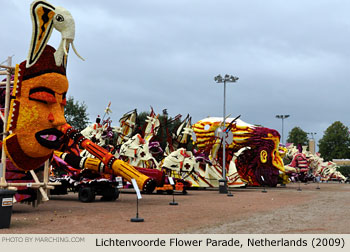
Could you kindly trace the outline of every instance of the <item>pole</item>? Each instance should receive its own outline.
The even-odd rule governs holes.
[[[136,212],[136,217],[135,218],[131,218],[130,221],[133,222],[144,222],[144,219],[143,218],[139,218],[138,205],[138,197],[137,197]]]
[[[226,182],[226,154],[225,156],[226,148],[226,136],[225,127],[226,121],[225,123],[226,115],[226,80],[224,80],[224,95],[223,112],[223,130],[222,128],[223,136],[223,178]],[[226,184],[225,185],[226,187]]]
[[[284,119],[288,118],[290,115],[276,115],[276,118],[281,119],[282,119],[282,125],[281,140],[282,140],[281,143],[284,144]]]
[[[223,193],[227,194],[228,192],[227,188],[226,171],[226,134],[225,130],[226,116],[226,75],[224,81],[223,79],[224,87],[224,92],[223,111],[223,115],[222,134],[223,134],[222,141],[223,154],[222,171],[222,177],[223,178],[219,179],[219,193]]]
[[[136,218],[138,219],[139,218],[138,207],[138,197],[137,199],[137,207],[136,211],[137,209],[136,214]]]
[[[223,115],[222,134],[223,134],[222,139],[223,152],[222,171],[222,177],[219,181],[219,193],[226,193],[228,192],[227,188],[226,171],[226,134],[225,130],[226,118],[226,82],[236,82],[239,78],[231,75],[225,74],[224,78],[220,75],[216,76],[214,79],[217,83],[223,83],[224,85],[224,90],[223,111]]]
[[[284,144],[284,117],[282,117],[282,144]]]
[[[12,70],[9,68],[7,70],[6,93],[5,98],[4,119],[5,119],[3,123],[3,143],[7,135],[7,130],[6,132],[8,118],[9,114],[10,94],[10,87]],[[2,184],[6,183],[5,177],[6,173],[6,157],[4,149],[2,147],[1,160],[0,175],[0,184]],[[10,67],[12,64],[12,57],[8,57],[7,62],[8,66]]]
[[[143,218],[139,218],[138,203],[139,197],[141,200],[141,195],[135,179],[132,179],[131,181],[136,192],[136,200],[137,198],[136,205],[136,216],[135,218],[131,218],[130,221],[133,222],[143,222],[144,220]]]
[[[178,205],[177,201],[176,203],[175,201],[174,194],[175,194],[173,191],[173,201],[168,204],[171,205]]]
[[[301,182],[299,178],[298,177],[299,182],[298,180],[298,187],[297,191],[302,191],[301,186]]]

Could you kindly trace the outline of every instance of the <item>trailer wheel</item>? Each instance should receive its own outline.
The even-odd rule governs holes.
[[[119,192],[120,193],[118,188],[110,187],[109,187],[105,189],[104,190],[102,194],[101,201],[112,201],[116,200],[119,196]]]
[[[79,200],[82,202],[86,203],[91,202],[95,200],[95,192],[94,188],[90,187],[83,187],[79,189]]]

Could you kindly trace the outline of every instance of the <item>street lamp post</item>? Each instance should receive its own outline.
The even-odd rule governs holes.
[[[285,119],[291,116],[289,115],[276,115],[276,118],[281,119],[282,119],[282,145],[284,142],[284,119]]]
[[[224,84],[224,90],[223,109],[223,122],[222,126],[223,138],[222,142],[223,148],[223,158],[222,175],[222,179],[219,180],[219,193],[227,193],[227,189],[226,170],[226,155],[225,151],[226,147],[226,135],[225,128],[226,108],[226,82],[235,82],[240,78],[230,75],[226,74],[223,78],[220,74],[214,78],[215,82]]]
[[[306,134],[310,134],[312,139],[315,141],[314,135],[318,134],[315,132],[309,132]]]

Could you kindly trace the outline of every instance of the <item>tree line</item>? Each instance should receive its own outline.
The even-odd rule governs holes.
[[[325,130],[323,137],[319,141],[318,145],[321,156],[325,161],[330,161],[333,159],[350,159],[350,139],[349,128],[339,121],[336,121]],[[287,142],[292,143],[296,146],[300,145],[308,145],[309,140],[306,132],[299,127],[295,127],[289,132]]]

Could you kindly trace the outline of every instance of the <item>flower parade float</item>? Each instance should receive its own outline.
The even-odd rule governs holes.
[[[63,152],[67,163],[79,163],[79,169],[88,169],[101,174],[110,174],[121,177],[127,181],[136,180],[139,188],[146,192],[152,192],[156,186],[154,179],[138,171],[131,165],[117,158],[105,149],[85,137],[66,122],[64,115],[64,109],[69,84],[66,75],[66,70],[69,47],[72,46],[74,52],[80,57],[74,46],[75,28],[74,19],[68,11],[61,7],[56,7],[45,1],[35,1],[31,4],[30,11],[33,26],[31,42],[27,59],[17,66],[14,75],[14,81],[6,127],[6,136],[2,144],[3,150],[9,160],[18,171],[32,171],[38,169],[48,160],[52,159],[55,150]],[[93,154],[94,158],[82,158],[69,149],[65,149],[70,141]],[[61,42],[57,51],[47,43],[54,28],[62,34]],[[11,186],[26,184],[8,183],[5,178],[6,170],[6,163],[3,158],[3,171],[0,186],[5,188]],[[33,185],[41,184],[34,181]],[[11,181],[11,175],[8,180]]]

